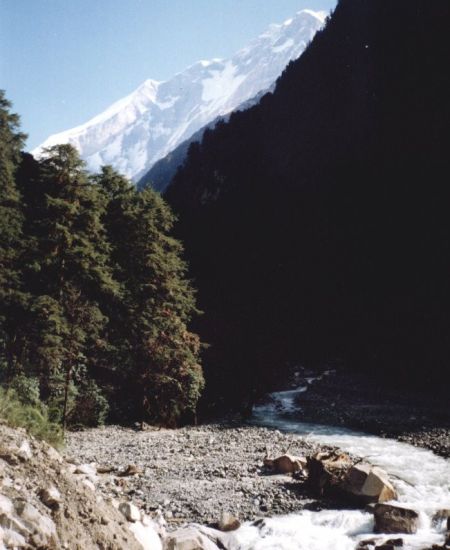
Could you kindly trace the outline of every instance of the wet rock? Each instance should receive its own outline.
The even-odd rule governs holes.
[[[376,505],[374,510],[375,526],[375,532],[384,533],[404,533],[413,534],[417,532],[419,515],[413,510],[401,507],[381,503]]]
[[[332,493],[342,485],[347,473],[354,463],[347,454],[334,452],[320,452],[308,458],[307,466],[308,470],[308,476],[307,483],[312,493],[316,496],[320,497]]]
[[[227,512],[223,512],[218,523],[218,526],[220,530],[225,532],[230,531],[236,530],[241,526],[240,521],[236,517],[231,514]]]

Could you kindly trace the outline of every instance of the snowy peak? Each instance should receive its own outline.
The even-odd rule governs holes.
[[[70,143],[76,147],[91,170],[96,171],[103,165],[110,164],[129,177],[136,180],[156,162],[201,128],[215,119],[232,111],[262,91],[269,89],[290,61],[299,57],[316,32],[324,25],[326,13],[303,10],[281,24],[270,25],[267,30],[228,60],[216,59],[199,61],[165,82],[148,79],[133,92],[84,124],[50,137],[32,153],[38,156],[43,148],[61,143]]]

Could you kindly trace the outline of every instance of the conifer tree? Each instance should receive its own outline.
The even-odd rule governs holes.
[[[20,152],[26,136],[19,131],[19,115],[10,112],[11,104],[5,97],[4,91],[0,90],[0,359],[6,363],[7,377],[13,376],[17,361],[18,352],[17,347],[17,326],[21,317],[26,298],[21,285],[20,268],[18,260],[24,247],[23,226],[23,218],[20,195],[15,182],[15,174],[20,162]]]
[[[100,219],[102,211],[99,191],[89,180],[76,150],[71,145],[57,145],[46,150],[41,166],[40,186],[43,199],[41,211],[34,222],[36,270],[34,284],[36,292],[32,307],[34,337],[31,343],[34,361],[38,363],[42,391],[45,398],[57,405],[64,427],[69,416],[71,391],[75,399],[72,412],[75,417],[81,390],[88,388],[92,396],[92,383],[89,379],[89,369],[104,345],[103,332],[106,319],[99,306],[102,295],[113,295],[118,292],[118,287],[111,275],[108,257],[109,248]]]
[[[196,311],[194,291],[186,276],[186,264],[181,260],[182,246],[170,234],[175,219],[167,205],[159,195],[150,189],[138,194],[126,180],[109,168],[104,168],[98,182],[108,197],[104,221],[112,247],[112,256],[117,279],[122,283],[125,307],[121,313],[122,330],[126,335],[129,355],[127,389],[140,406],[135,412],[142,420],[174,425],[184,416],[195,415],[196,405],[204,385],[202,370],[199,363],[200,343],[198,336],[188,331],[188,324]]]

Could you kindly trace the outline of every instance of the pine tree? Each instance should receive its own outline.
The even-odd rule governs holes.
[[[128,380],[124,382],[139,407],[134,413],[142,419],[174,426],[182,417],[195,415],[196,406],[204,385],[202,370],[199,363],[200,343],[198,336],[190,332],[187,328],[192,316],[197,313],[194,292],[186,276],[186,264],[181,260],[182,246],[170,234],[175,219],[167,205],[159,195],[150,189],[138,194],[126,180],[109,168],[104,168],[98,182],[108,198],[104,220],[112,246],[112,255],[116,277],[122,283],[125,306],[117,317],[121,319],[123,335],[128,347]]]
[[[70,395],[74,396],[72,416],[76,416],[77,398],[82,390],[92,386],[88,372],[104,345],[103,330],[107,321],[99,306],[103,296],[117,294],[118,288],[111,275],[108,256],[109,248],[101,222],[102,204],[98,190],[90,181],[76,150],[71,145],[57,145],[46,150],[44,158],[40,163],[41,209],[34,222],[35,249],[34,254],[36,269],[33,284],[35,295],[32,307],[32,326],[33,338],[30,344],[33,360],[37,363],[43,396],[58,408],[64,427],[70,414]]]
[[[10,112],[11,104],[5,97],[4,91],[0,90],[0,359],[6,363],[7,377],[13,376],[18,359],[17,340],[17,331],[18,321],[21,316],[26,298],[22,290],[19,260],[24,245],[23,228],[23,218],[20,194],[15,183],[15,174],[20,162],[20,152],[26,136],[19,131],[19,116]]]

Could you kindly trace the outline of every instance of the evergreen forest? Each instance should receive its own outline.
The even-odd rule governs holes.
[[[108,418],[124,423],[133,421],[172,426],[195,419],[196,407],[204,382],[200,360],[200,338],[188,328],[192,317],[198,314],[194,290],[187,276],[181,245],[171,234],[174,217],[169,207],[157,193],[148,189],[139,194],[129,181],[106,165],[97,175],[89,174],[75,149],[69,145],[57,145],[48,149],[38,161],[22,150],[25,136],[20,131],[18,116],[11,111],[11,104],[2,92],[0,96],[0,373],[2,385],[26,405],[40,405],[50,420],[65,426],[96,426]]]

